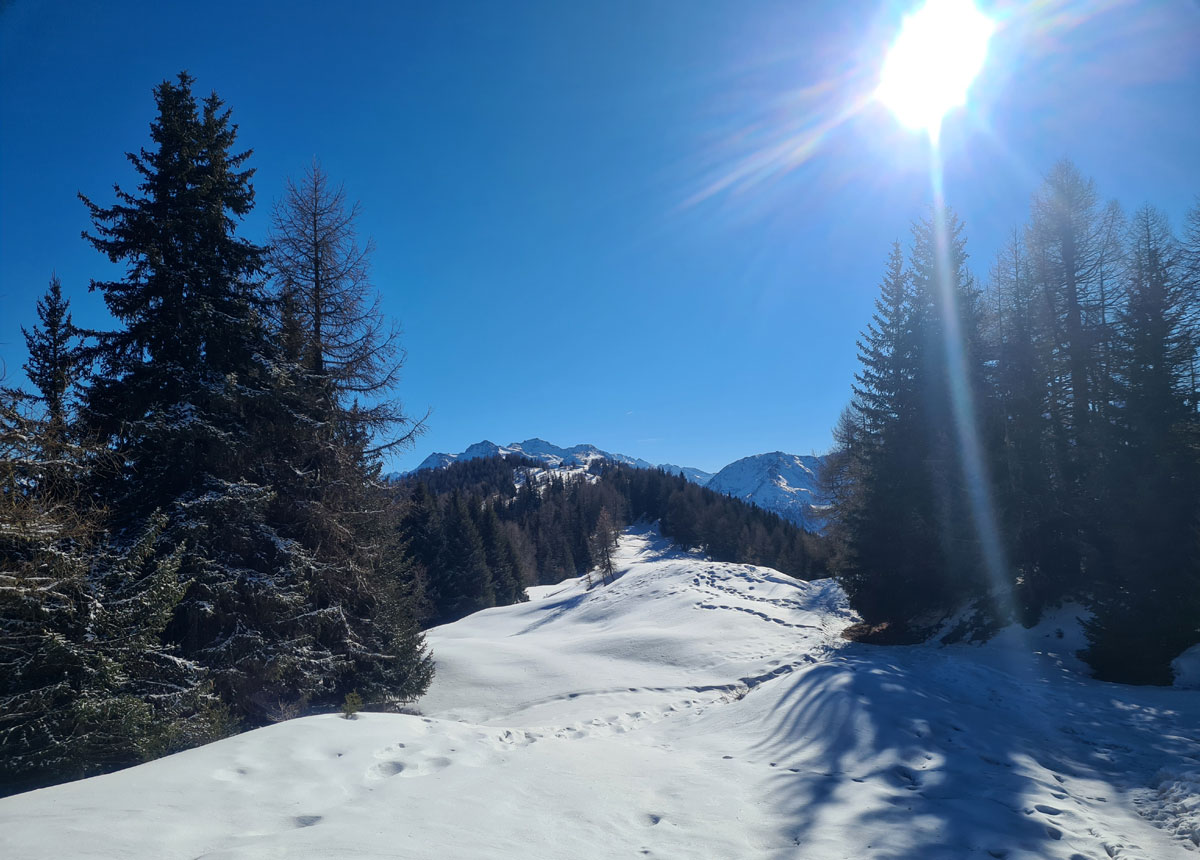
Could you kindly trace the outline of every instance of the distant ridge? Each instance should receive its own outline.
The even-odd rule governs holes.
[[[520,442],[515,442],[502,446],[486,440],[473,444],[459,454],[433,453],[418,465],[414,472],[430,469],[444,468],[454,462],[493,456],[520,456],[542,462],[551,468],[587,467],[593,461],[598,459],[621,463],[641,468],[656,468],[656,465],[641,459],[604,451],[591,444],[580,444],[565,448],[557,446],[542,439],[536,437]],[[695,469],[687,470],[710,478],[709,473]]]
[[[737,498],[773,512],[811,531],[821,531],[821,512],[828,504],[820,488],[819,476],[825,457],[813,455],[796,455],[778,451],[750,456],[731,463],[715,474],[697,468],[670,464],[654,464],[643,459],[605,451],[590,444],[580,444],[564,448],[535,437],[501,446],[487,440],[473,444],[459,454],[434,453],[425,458],[412,472],[445,468],[456,462],[494,456],[519,456],[541,462],[553,469],[587,468],[594,460],[606,460],[639,468],[660,469],[716,491]]]

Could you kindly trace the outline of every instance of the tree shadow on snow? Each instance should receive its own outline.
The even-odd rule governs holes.
[[[846,856],[851,843],[871,842],[862,856],[882,860],[1027,856],[1106,857],[1102,835],[1087,825],[1104,814],[1104,785],[1146,785],[1159,766],[1197,755],[1197,744],[1171,727],[1178,713],[1145,705],[1145,691],[1121,698],[1131,688],[1098,684],[1069,676],[1029,655],[998,668],[933,648],[888,648],[858,645],[844,648],[837,657],[775,681],[787,687],[768,718],[766,738],[758,748],[776,764],[771,799],[788,820],[788,843],[777,857]]]

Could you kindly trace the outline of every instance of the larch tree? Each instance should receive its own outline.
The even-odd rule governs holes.
[[[327,407],[348,410],[354,400],[360,402],[352,417],[369,433],[381,450],[407,445],[422,431],[423,421],[411,422],[393,395],[405,358],[399,339],[399,328],[382,314],[380,297],[370,281],[370,257],[374,249],[373,241],[359,242],[357,231],[360,205],[348,203],[343,186],[334,186],[315,160],[298,183],[288,179],[285,195],[273,208],[269,261],[281,305],[288,308],[299,336],[299,358],[313,388],[326,400]]]
[[[1111,446],[1102,438],[1109,428],[1104,419],[1111,390],[1112,319],[1119,290],[1115,289],[1123,263],[1119,247],[1120,212],[1116,206],[1102,206],[1093,181],[1082,175],[1076,166],[1065,159],[1053,166],[1033,199],[1026,239],[1030,274],[1040,295],[1041,337],[1046,348],[1047,376],[1050,386],[1047,409],[1051,424],[1051,469],[1056,476],[1054,506],[1063,512],[1065,540],[1058,576],[1064,592],[1080,588],[1108,562],[1107,535],[1097,525],[1103,520],[1105,456]]]
[[[618,543],[619,535],[615,522],[607,507],[602,507],[599,513],[594,530],[591,535],[592,555],[596,562],[596,566],[601,576],[602,581],[608,583],[613,581],[615,576],[614,553]]]
[[[396,657],[395,698],[403,698],[418,690],[417,679],[428,677],[430,665],[415,625],[421,610],[424,573],[407,560],[390,495],[378,480],[384,451],[410,446],[425,424],[409,420],[394,393],[404,358],[397,327],[382,314],[379,296],[369,279],[372,242],[359,243],[357,235],[358,204],[348,205],[342,187],[334,187],[315,161],[298,184],[288,180],[284,197],[274,206],[268,258],[291,389],[285,402],[289,419],[273,461],[278,491],[273,510],[288,536],[312,555],[315,575],[313,593],[320,606],[338,609],[347,629],[338,637],[363,645],[351,650],[364,656],[381,651],[411,652],[413,667]],[[369,622],[379,593],[390,594],[390,616],[411,616],[401,642],[374,644]],[[362,680],[357,686],[369,703],[377,704],[387,687]],[[386,675],[386,664],[375,668]]]

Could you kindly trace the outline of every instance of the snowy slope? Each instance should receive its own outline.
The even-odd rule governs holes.
[[[815,510],[826,503],[819,487],[818,478],[823,458],[815,456],[792,455],[780,451],[743,458],[723,468],[706,484],[709,489],[738,498],[779,514],[797,524],[812,529],[820,528],[820,521],[815,515]]]
[[[1194,859],[1200,835],[1200,691],[1123,687],[1090,681],[1066,671],[1050,636],[1027,641],[1015,630],[988,646],[881,648],[844,642],[836,634],[852,617],[832,582],[797,583],[765,568],[715,563],[675,552],[648,532],[624,539],[617,582],[588,591],[578,580],[536,589],[528,604],[488,610],[429,633],[439,674],[418,715],[317,716],[287,722],[111,775],[0,800],[0,856],[7,858],[431,858],[749,858],[979,860]]]

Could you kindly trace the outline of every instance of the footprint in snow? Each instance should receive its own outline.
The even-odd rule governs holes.
[[[897,783],[910,790],[917,790],[921,787],[922,779],[920,774],[912,769],[903,765],[898,765],[891,769],[891,773]]]
[[[301,828],[313,826],[321,822],[323,817],[319,815],[302,815],[294,817],[293,821],[297,828]]]
[[[374,765],[367,771],[367,777],[375,779],[382,779],[396,775],[404,771],[406,767],[405,763],[400,761],[384,761]]]

